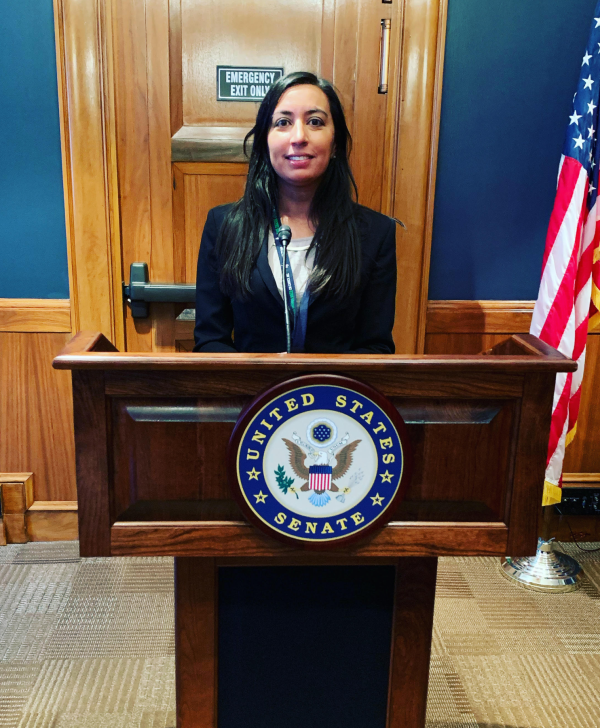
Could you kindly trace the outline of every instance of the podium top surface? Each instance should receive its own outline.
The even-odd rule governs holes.
[[[477,355],[393,355],[371,354],[293,354],[231,353],[119,352],[102,334],[94,332],[80,332],[65,347],[52,362],[56,369],[199,371],[217,368],[221,371],[268,370],[284,372],[311,372],[358,371],[381,367],[388,372],[421,371],[481,371],[542,372],[573,372],[578,364],[532,335],[514,335],[492,349]]]

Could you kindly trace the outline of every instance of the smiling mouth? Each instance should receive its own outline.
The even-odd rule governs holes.
[[[313,157],[310,155],[289,155],[285,158],[291,161],[301,161],[310,159]]]

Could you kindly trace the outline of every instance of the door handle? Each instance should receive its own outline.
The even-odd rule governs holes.
[[[127,303],[130,307],[133,318],[147,318],[149,314],[149,303],[154,302],[183,303],[190,303],[195,301],[196,286],[192,284],[154,283],[149,283],[148,265],[144,262],[135,262],[130,265],[130,285],[123,284],[123,293]]]
[[[390,45],[391,23],[391,19],[381,19],[380,53],[379,82],[378,89],[378,94],[388,94],[388,79],[389,63]]]

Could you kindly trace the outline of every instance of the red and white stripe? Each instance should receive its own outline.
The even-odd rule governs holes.
[[[594,251],[599,250],[600,230],[598,223],[598,203],[588,212],[586,203],[589,185],[586,171],[576,159],[562,156],[556,196],[547,236],[540,289],[534,310],[530,332],[578,363],[577,372],[558,374],[556,380],[546,474],[546,483],[561,487],[565,448],[575,434],[580,401],[592,291],[592,268],[594,264]]]
[[[331,489],[331,481],[332,477],[331,473],[314,473],[310,472],[309,475],[309,490],[323,491]]]

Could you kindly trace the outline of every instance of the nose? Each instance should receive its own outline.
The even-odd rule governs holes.
[[[307,142],[307,138],[305,126],[302,119],[297,119],[292,128],[290,140],[292,144],[303,144]]]

